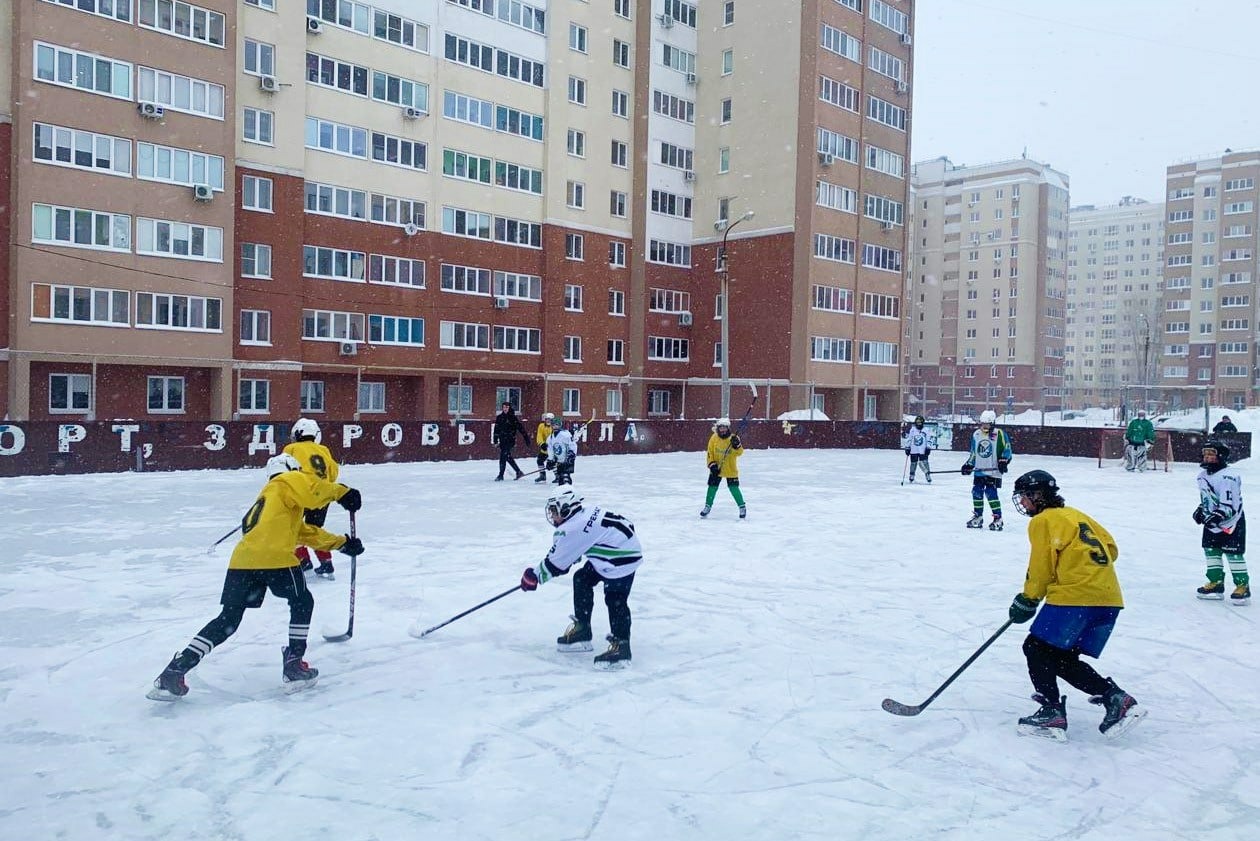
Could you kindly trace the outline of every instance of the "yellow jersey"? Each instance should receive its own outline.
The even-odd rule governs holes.
[[[290,471],[271,477],[242,519],[242,537],[235,547],[228,568],[245,569],[275,569],[298,565],[293,549],[300,544],[329,552],[345,544],[344,537],[304,523],[304,510],[321,508],[338,499],[349,490],[346,486],[332,483],[300,471]]]
[[[544,452],[547,447],[547,441],[552,433],[552,428],[549,422],[540,422],[536,428],[535,439],[537,447]]]
[[[731,446],[731,440],[734,435],[722,438],[715,432],[710,435],[706,452],[706,460],[707,464],[720,463],[720,478],[739,478],[737,458],[745,452],[741,441],[741,446],[737,448]]]
[[[327,447],[314,441],[295,441],[285,446],[283,452],[292,456],[301,464],[303,471],[330,482],[336,482],[339,474],[339,466]]]
[[[1045,598],[1047,603],[1062,606],[1090,606],[1123,607],[1122,594],[1114,568],[1118,552],[1117,544],[1109,532],[1086,514],[1072,507],[1046,508],[1031,519],[1028,529],[1031,550],[1023,596],[1036,601]]]

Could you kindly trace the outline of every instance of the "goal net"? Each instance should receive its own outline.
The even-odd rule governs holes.
[[[1171,436],[1167,430],[1156,430],[1156,440],[1145,454],[1138,452],[1129,453],[1124,429],[1101,429],[1098,462],[1098,468],[1117,467],[1127,469],[1131,466],[1137,470],[1162,470],[1168,473],[1172,459],[1172,449]]]

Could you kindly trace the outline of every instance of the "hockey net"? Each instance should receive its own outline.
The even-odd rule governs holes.
[[[1124,429],[1105,429],[1101,430],[1098,461],[1098,467],[1126,467],[1125,459],[1127,442]],[[1172,447],[1171,436],[1167,430],[1156,430],[1156,440],[1147,453],[1145,469],[1169,471],[1172,460]]]

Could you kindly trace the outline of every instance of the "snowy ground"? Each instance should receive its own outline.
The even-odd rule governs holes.
[[[313,642],[307,659],[323,673],[315,689],[287,697],[280,687],[280,654],[288,612],[272,599],[189,677],[190,695],[174,705],[151,702],[143,694],[168,658],[214,613],[231,541],[209,558],[205,548],[235,523],[263,480],[261,471],[25,478],[4,481],[7,570],[0,589],[0,839],[474,839],[631,841],[833,839],[1255,839],[1260,831],[1257,610],[1195,600],[1203,564],[1190,512],[1197,502],[1192,465],[1144,476],[1096,467],[1094,459],[1016,458],[1014,469],[1047,468],[1057,475],[1068,499],[1112,529],[1122,549],[1118,567],[1128,604],[1100,666],[1151,710],[1144,724],[1112,743],[1096,731],[1102,712],[1069,689],[1070,742],[1063,744],[1017,736],[1013,720],[1034,710],[1020,649],[1023,630],[1012,629],[919,718],[899,719],[879,709],[883,697],[919,703],[1002,623],[1026,568],[1024,520],[1007,505],[1005,533],[966,530],[970,480],[941,474],[933,485],[900,485],[900,451],[752,451],[741,461],[751,517],[741,524],[725,488],[709,521],[698,520],[706,473],[700,453],[582,458],[577,488],[636,522],[648,555],[632,592],[634,663],[624,672],[595,672],[587,655],[561,655],[552,646],[571,609],[569,578],[516,594],[418,641],[406,629],[435,624],[511,586],[550,545],[541,484],[493,481],[490,462],[353,466],[342,475],[364,493],[356,632],[350,643]],[[317,630],[345,630],[349,564],[334,583],[315,581]],[[957,468],[961,455],[940,453],[937,468]],[[597,599],[595,631],[606,632],[606,613]],[[334,507],[329,527],[344,528],[345,515]],[[1247,488],[1259,471],[1242,464]]]

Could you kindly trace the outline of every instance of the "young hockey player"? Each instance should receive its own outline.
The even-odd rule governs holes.
[[[737,459],[744,453],[740,436],[732,434],[729,418],[719,418],[715,424],[706,449],[706,458],[709,471],[705,504],[699,515],[703,518],[709,516],[722,479],[726,479],[727,487],[738,507],[740,520],[747,517],[747,509],[740,485]]]
[[[291,432],[293,441],[284,448],[283,452],[292,456],[297,460],[304,472],[333,483],[338,482],[339,466],[328,448],[322,444],[322,434],[316,422],[308,418],[300,418],[294,424]],[[330,552],[317,548],[315,553],[320,566],[314,570],[317,577],[333,581],[335,571]],[[321,508],[306,511],[304,517],[308,525],[322,528],[326,520],[328,505]],[[308,546],[300,545],[294,550],[303,571],[312,569]]]
[[[554,577],[563,575],[585,555],[586,563],[573,574],[573,622],[557,642],[560,651],[592,651],[591,621],[595,586],[602,582],[609,620],[608,649],[594,658],[596,666],[608,669],[621,668],[631,660],[631,617],[628,600],[636,572],[642,561],[642,550],[632,522],[626,518],[597,506],[585,510],[583,497],[570,486],[556,488],[546,503],[546,517],[555,529],[552,547],[543,561],[535,568],[526,568],[521,579],[521,589],[531,592]]]
[[[995,426],[996,416],[992,409],[981,412],[980,428],[973,434],[969,457],[961,469],[962,475],[974,475],[972,492],[973,506],[973,516],[966,524],[968,528],[982,528],[984,500],[987,496],[993,517],[989,526],[990,530],[1001,531],[1003,527],[1001,504],[998,491],[1002,483],[1000,475],[1006,473],[1012,456],[1009,440],[1004,431]]]
[[[1202,526],[1201,544],[1207,561],[1207,583],[1196,590],[1198,598],[1208,600],[1224,599],[1224,568],[1221,556],[1227,561],[1235,588],[1229,599],[1233,605],[1247,605],[1250,600],[1249,578],[1244,557],[1246,549],[1246,527],[1241,488],[1241,478],[1237,471],[1228,467],[1230,449],[1221,441],[1209,438],[1202,446],[1201,470],[1197,478],[1201,504],[1193,511],[1193,520]]]
[[[1128,423],[1125,434],[1126,445],[1125,452],[1125,469],[1130,472],[1134,471],[1143,472],[1146,468],[1148,452],[1156,439],[1153,425],[1147,417],[1146,409],[1139,409],[1136,416]]]
[[[334,500],[351,513],[361,507],[360,491],[307,474],[293,456],[284,453],[273,457],[267,463],[268,482],[242,519],[241,537],[230,559],[221,597],[222,609],[161,672],[147,696],[152,700],[173,701],[189,692],[184,676],[215,648],[230,638],[239,626],[246,609],[262,606],[267,590],[288,602],[290,610],[288,645],[282,649],[282,679],[294,690],[312,685],[319,673],[303,661],[314,603],[292,550],[298,542],[321,549],[336,549],[352,556],[364,552],[360,539],[333,534],[304,522],[304,511],[322,508]]]
[[[1214,435],[1236,433],[1239,431],[1228,415],[1223,415],[1220,421],[1212,427],[1212,432]]]
[[[503,481],[506,466],[511,465],[518,480],[523,473],[518,466],[512,455],[515,439],[518,432],[527,444],[529,440],[527,431],[515,413],[511,403],[506,401],[501,404],[501,411],[494,421],[492,436],[492,443],[497,444],[499,451],[499,465],[498,474],[495,481]]]
[[[932,438],[930,432],[925,429],[925,418],[920,415],[915,418],[913,425],[907,430],[902,442],[906,454],[909,458],[909,482],[914,483],[916,472],[921,464],[926,482],[931,483],[931,475],[928,459],[935,442]]]
[[[572,475],[577,454],[577,446],[570,431],[564,429],[563,422],[560,418],[552,418],[552,433],[549,437],[547,443],[549,458],[544,467],[555,470],[555,483],[561,486],[572,484]]]
[[[1119,549],[1110,533],[1085,513],[1065,505],[1054,477],[1043,470],[1033,470],[1016,479],[1012,500],[1017,510],[1031,518],[1028,533],[1031,549],[1024,588],[1014,599],[1008,612],[1011,621],[1020,625],[1037,616],[1023,645],[1029,676],[1041,707],[1035,714],[1018,719],[1019,732],[1062,740],[1067,738],[1066,697],[1059,694],[1058,677],[1090,696],[1090,702],[1104,706],[1105,712],[1099,729],[1108,739],[1117,737],[1137,723],[1145,713],[1133,697],[1079,659],[1081,654],[1099,658],[1124,604],[1114,565]],[[1045,603],[1038,614],[1038,605],[1044,597]]]
[[[538,475],[534,483],[545,483],[547,479],[546,463],[548,459],[548,443],[552,430],[552,422],[556,416],[552,413],[548,412],[543,414],[535,432],[535,442],[537,449],[536,463],[538,470]]]

